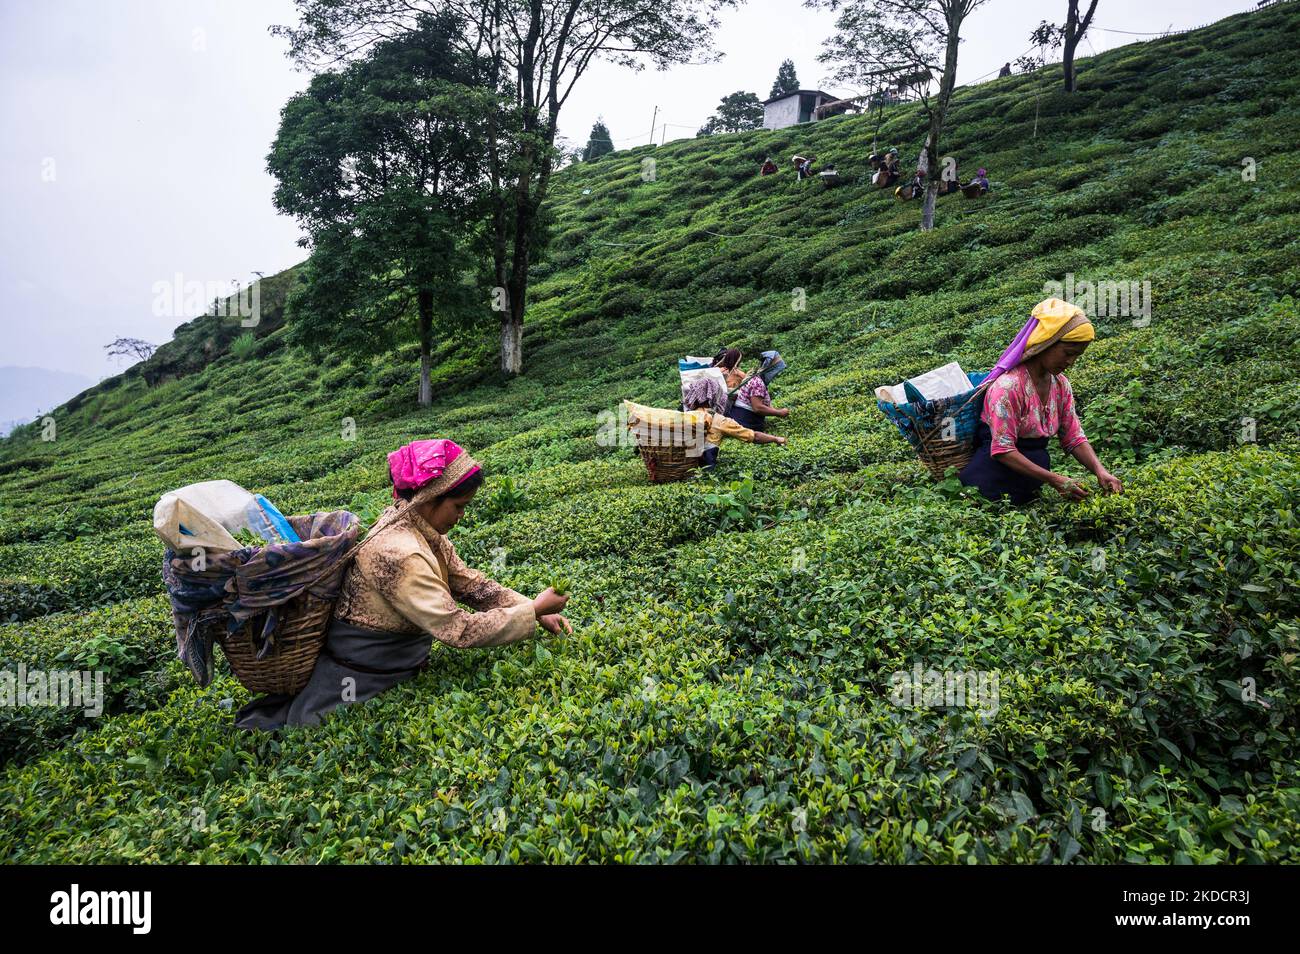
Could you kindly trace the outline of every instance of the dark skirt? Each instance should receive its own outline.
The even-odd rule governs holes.
[[[308,684],[296,695],[267,695],[253,699],[238,711],[234,725],[245,730],[272,730],[288,725],[316,725],[325,714],[341,705],[365,701],[394,686],[413,678],[427,666],[432,640],[427,632],[410,635],[373,631],[336,619],[332,623]]]
[[[757,431],[765,431],[766,426],[764,417],[750,410],[733,404],[727,415],[744,427]]]
[[[976,452],[958,476],[962,484],[976,487],[987,499],[996,500],[1006,494],[1013,505],[1023,505],[1037,498],[1043,482],[1017,472],[995,459],[991,453],[991,430],[982,419],[978,425],[976,437]],[[1050,456],[1047,449],[1048,438],[1020,438],[1015,447],[1022,455],[1040,467],[1050,470]]]

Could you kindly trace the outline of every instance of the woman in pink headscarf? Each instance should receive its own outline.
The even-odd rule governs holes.
[[[534,636],[539,626],[552,633],[573,631],[561,613],[568,599],[548,588],[533,600],[497,583],[462,563],[446,534],[458,523],[484,480],[479,464],[451,440],[426,440],[409,443],[388,456],[395,503],[384,511],[357,550],[342,587],[325,645],[306,688],[294,696],[263,696],[241,709],[235,724],[246,729],[274,729],[286,725],[312,725],[339,705],[363,701],[412,678],[427,667],[433,639],[459,649],[504,645]]]

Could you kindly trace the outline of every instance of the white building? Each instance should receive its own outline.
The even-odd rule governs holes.
[[[777,129],[826,118],[831,115],[837,115],[855,107],[848,104],[821,109],[828,104],[834,104],[840,101],[840,97],[818,90],[796,90],[764,101],[764,114],[763,129]]]

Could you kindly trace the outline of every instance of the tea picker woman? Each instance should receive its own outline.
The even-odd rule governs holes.
[[[307,685],[296,696],[270,695],[255,699],[241,709],[235,724],[244,729],[273,729],[288,725],[313,725],[338,705],[364,701],[414,677],[427,666],[433,639],[459,649],[505,645],[534,636],[539,625],[551,633],[572,632],[569,622],[560,614],[568,599],[549,588],[533,600],[499,584],[463,564],[446,534],[458,523],[484,480],[479,464],[451,440],[421,440],[405,445],[388,456],[394,499],[356,550],[355,558],[345,577],[326,642]],[[474,609],[473,614],[458,606],[458,602]]]
[[[705,439],[700,461],[702,467],[711,468],[716,464],[719,446],[724,438],[729,437],[752,443],[773,443],[784,445],[787,438],[772,435],[744,427],[723,413],[721,409],[726,403],[726,395],[716,378],[698,378],[687,390],[683,403],[686,411],[704,411]]]
[[[763,361],[755,372],[737,389],[735,400],[727,414],[743,427],[761,432],[766,430],[766,417],[789,418],[789,408],[778,408],[773,406],[768,387],[773,379],[785,369],[786,365],[777,351],[762,352]]]
[[[1103,493],[1122,493],[1122,483],[1102,466],[1084,433],[1076,411],[1071,385],[1065,374],[1096,336],[1094,328],[1081,308],[1054,297],[1037,304],[1031,317],[990,374],[992,381],[984,395],[984,406],[977,432],[975,454],[958,476],[963,484],[976,487],[992,501],[1006,495],[1018,506],[1036,498],[1043,483],[1049,484],[1065,499],[1079,500],[1089,495],[1087,489],[1070,478],[1051,470],[1048,441],[1055,434],[1063,449],[1094,474]]]

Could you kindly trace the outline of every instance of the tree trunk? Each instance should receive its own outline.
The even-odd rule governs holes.
[[[1076,79],[1074,63],[1075,54],[1078,42],[1077,38],[1072,39],[1068,38],[1064,41],[1063,54],[1064,88],[1067,93],[1072,93],[1076,91]]]
[[[926,141],[919,164],[926,171],[926,189],[920,228],[927,231],[933,229],[937,185],[930,172],[939,169],[939,145],[954,84],[958,58],[958,45],[960,41],[960,28],[966,12],[965,6],[958,2],[949,7],[947,18],[947,34],[944,68],[936,101],[930,111],[930,125]]]
[[[421,289],[418,293],[419,331],[420,343],[420,371],[418,403],[422,407],[430,407],[432,402],[431,377],[431,355],[433,304],[433,295],[431,291]]]
[[[534,226],[533,198],[530,190],[534,153],[527,145],[522,153],[519,176],[515,192],[514,244],[507,290],[507,306],[503,315],[502,336],[502,373],[511,376],[522,374],[522,332],[529,266],[531,232]]]
[[[514,244],[507,290],[508,305],[502,328],[502,372],[508,375],[522,374],[522,334],[534,234],[540,208],[546,194],[552,169],[552,154],[555,126],[553,119],[543,132],[541,144],[528,143],[521,152],[520,174],[515,193]],[[538,177],[535,188],[531,182],[534,174]]]
[[[540,114],[542,92],[535,87],[535,66],[538,53],[546,57],[547,45],[539,46],[543,30],[544,9],[541,0],[529,0],[529,28],[520,46],[521,54],[515,74],[519,82],[518,96],[522,109],[522,141],[514,190],[513,247],[510,255],[509,274],[505,277],[505,194],[498,189],[500,218],[494,220],[495,239],[494,258],[499,281],[503,279],[507,297],[507,307],[502,319],[501,366],[503,373],[509,376],[521,374],[523,325],[533,241],[539,213],[546,196],[550,175],[553,169],[553,150],[561,101],[557,88],[558,77],[565,63],[565,42],[571,34],[574,20],[582,6],[572,1],[557,32],[557,42],[549,54],[552,58],[549,86],[545,93],[547,116],[544,122]]]
[[[938,191],[938,182],[930,181],[926,187],[924,198],[921,229],[927,231],[933,228],[935,208]]]
[[[522,317],[516,318],[510,309],[503,314],[501,337],[502,372],[508,375],[519,375],[522,371],[522,340],[523,328]]]
[[[937,142],[943,120],[938,109],[931,117],[931,126],[918,160],[918,170],[924,174],[925,191],[923,196],[921,229],[925,231],[932,230],[934,221],[935,201],[937,195],[937,187],[931,178],[931,170],[938,169]]]
[[[1080,18],[1078,7],[1078,0],[1069,0],[1063,38],[1063,58],[1064,88],[1067,93],[1076,92],[1077,84],[1074,62],[1077,47],[1089,28],[1099,0],[1092,0],[1086,13]]]

